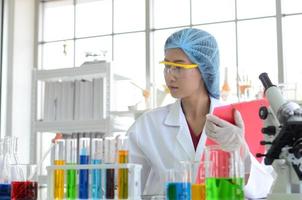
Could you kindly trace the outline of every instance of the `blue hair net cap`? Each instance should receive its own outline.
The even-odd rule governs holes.
[[[198,67],[209,94],[214,98],[219,99],[220,94],[219,87],[220,76],[219,71],[219,51],[217,43],[215,39],[212,35],[205,31],[199,29],[193,28],[187,28],[176,32],[171,35],[166,41],[165,46],[165,50],[173,48],[181,48],[191,61],[193,63],[198,64]]]

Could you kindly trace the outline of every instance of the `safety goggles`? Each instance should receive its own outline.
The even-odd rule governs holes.
[[[189,64],[177,63],[165,61],[161,61],[160,64],[164,64],[166,66],[164,67],[169,67],[169,68],[173,67],[177,67],[186,69],[190,69],[198,67],[198,65],[196,64]]]
[[[178,63],[163,61],[161,61],[160,64],[164,64],[165,65],[164,72],[165,75],[170,73],[171,74],[173,73],[175,76],[179,76],[183,74],[186,70],[196,68],[199,66],[196,64],[188,64]]]

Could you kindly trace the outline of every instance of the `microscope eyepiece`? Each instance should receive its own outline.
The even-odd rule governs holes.
[[[276,85],[273,85],[269,77],[268,76],[268,75],[265,71],[263,74],[262,72],[259,76],[259,80],[260,79],[265,89],[266,90],[271,87]]]

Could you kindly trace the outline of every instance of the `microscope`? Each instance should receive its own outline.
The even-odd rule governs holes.
[[[272,165],[276,174],[276,178],[273,184],[267,199],[270,200],[302,200],[302,109],[297,103],[285,100],[282,95],[280,89],[273,84],[266,73],[262,73],[259,77],[265,89],[265,95],[268,100],[270,105],[268,108],[264,106],[260,108],[259,113],[260,118],[264,121],[264,128],[262,128],[262,133],[266,135],[264,137],[265,141],[261,141],[261,145],[266,145],[266,153],[256,155],[259,157],[264,155],[264,163],[267,165]]]

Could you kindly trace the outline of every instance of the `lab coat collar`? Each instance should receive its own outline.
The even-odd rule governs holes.
[[[164,122],[165,125],[172,126],[179,126],[181,125],[180,121],[180,117],[182,112],[181,104],[181,100],[179,98],[175,103],[171,104],[170,107],[169,111]]]
[[[195,161],[200,161],[201,157],[201,155],[202,155],[204,151],[207,138],[205,131],[205,128],[203,128],[202,134],[196,149]],[[220,101],[217,99],[210,97],[210,106],[209,113],[213,113],[214,108],[220,105]]]
[[[187,124],[181,105],[181,101],[179,98],[176,102],[170,105],[169,110],[164,122],[165,125],[173,127],[178,127],[175,129],[171,129],[171,133],[174,133],[176,139],[186,153],[188,157],[187,160],[193,160],[194,158],[195,152],[193,144],[191,140],[191,138]]]

